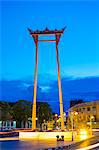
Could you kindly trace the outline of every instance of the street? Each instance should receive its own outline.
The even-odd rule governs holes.
[[[86,149],[90,150],[88,149],[92,150],[90,149],[95,150],[99,150],[99,136],[95,136],[97,137],[93,137],[84,141],[71,145],[63,149],[66,150],[64,149],[69,150],[88,150]],[[92,144],[93,145],[97,146],[95,148],[91,148]]]

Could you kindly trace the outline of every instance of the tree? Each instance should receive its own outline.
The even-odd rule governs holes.
[[[31,102],[24,100],[19,100],[13,107],[13,117],[17,122],[17,127],[21,127],[21,122],[23,121],[28,122],[28,118],[31,117]]]
[[[24,100],[19,100],[19,101],[15,103],[1,102],[0,103],[0,120],[6,121],[9,120],[15,120],[17,124],[17,127],[21,127],[21,124],[23,121],[24,123],[29,121],[27,120],[31,120],[32,114],[32,103],[28,101]],[[38,124],[40,124],[40,126],[41,126],[45,119],[45,121],[48,121],[52,119],[52,109],[51,109],[49,104],[44,102],[37,102],[37,107],[36,111],[37,109],[36,113],[37,111]]]
[[[12,114],[12,110],[8,102],[5,102],[1,101],[0,104],[0,120],[5,121],[13,119]]]
[[[52,109],[51,109],[49,104],[45,102],[37,102],[37,113],[38,123],[40,124],[40,128],[42,124],[45,120],[46,121],[52,120]]]

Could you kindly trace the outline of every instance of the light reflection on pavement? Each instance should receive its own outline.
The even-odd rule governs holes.
[[[74,150],[97,150],[98,147],[98,150],[99,150],[99,136],[96,136],[91,138],[84,140],[86,141],[82,141],[73,145],[71,145],[71,150],[73,149]]]
[[[90,146],[78,149],[76,150],[90,150],[94,148],[99,148],[99,143],[91,145]]]

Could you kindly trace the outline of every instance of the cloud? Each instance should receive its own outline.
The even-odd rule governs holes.
[[[43,86],[38,86],[41,88],[42,92],[50,92],[48,91],[52,88],[49,86],[45,86],[41,85]]]
[[[20,88],[27,90],[29,86],[30,88],[31,84],[23,82],[21,82],[23,83],[19,85],[19,89]]]
[[[62,87],[63,101],[65,109],[69,108],[69,101],[72,99],[82,99],[86,101],[97,100],[99,99],[99,77],[95,77],[77,78],[71,78],[65,77],[61,79],[62,85]],[[9,80],[11,81],[5,80],[1,80],[0,83],[0,89],[1,93],[0,96],[0,100],[11,101],[16,101],[20,99],[25,99],[31,101],[33,100],[33,82],[29,80],[29,83],[28,80]],[[59,109],[59,101],[58,84],[57,80],[53,81],[51,80],[49,83],[43,82],[43,84],[41,84],[41,79],[40,81],[40,85],[38,82],[37,89],[37,101],[45,101],[49,103],[53,109],[54,110],[56,110],[56,106],[58,111]]]

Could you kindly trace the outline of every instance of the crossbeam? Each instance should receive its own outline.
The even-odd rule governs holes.
[[[56,40],[37,40],[40,42],[56,42]]]

